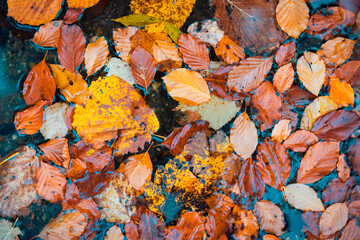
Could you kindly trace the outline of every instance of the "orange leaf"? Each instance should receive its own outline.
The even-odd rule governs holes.
[[[342,80],[346,81],[347,82],[353,87],[360,87],[360,61],[350,61],[342,65],[334,71],[334,75]]]
[[[347,155],[354,171],[357,175],[360,175],[360,158],[357,156],[360,156],[360,138],[358,137],[355,139],[353,139],[352,143],[348,150]]]
[[[348,209],[345,203],[335,203],[326,209],[321,216],[319,223],[321,235],[325,236],[328,235],[335,233],[335,232],[340,230],[345,226],[348,219]]]
[[[107,42],[104,37],[99,37],[101,38],[97,38],[94,42],[90,43],[86,46],[85,53],[85,67],[87,71],[87,76],[91,76],[92,75],[104,66],[107,60],[107,58],[109,54],[108,46]]]
[[[354,91],[350,84],[345,81],[340,80],[336,77],[331,77],[330,75],[330,90],[329,95],[332,100],[339,105],[343,107],[352,106],[354,105]]]
[[[34,67],[32,69],[29,73],[24,83],[23,90],[23,95],[27,105],[31,105],[36,103],[40,100],[47,100],[50,106],[55,95],[56,87],[55,82],[48,67],[45,62],[45,58],[41,62]]]
[[[34,134],[42,127],[42,120],[44,112],[43,108],[47,105],[47,101],[43,100],[40,100],[39,102],[25,110],[17,113],[14,120],[16,130],[20,132],[21,134],[25,134],[29,135]]]
[[[239,185],[241,196],[245,197],[251,197],[259,199],[263,199],[262,198],[265,192],[265,184],[261,177],[261,174],[259,170],[257,165],[253,162],[252,158],[250,158],[243,163],[239,177]]]
[[[77,179],[83,177],[87,169],[87,167],[85,163],[80,159],[76,158],[72,158],[69,163],[69,169],[64,171],[67,178]]]
[[[206,236],[204,223],[203,218],[200,212],[187,212],[182,215],[180,219],[177,223],[176,226],[170,227],[166,230],[166,240],[179,239],[202,239]]]
[[[182,55],[185,64],[187,64],[191,69],[196,70],[202,70],[208,68],[209,68],[210,64],[209,52],[207,46],[206,48],[206,44],[201,42],[198,38],[196,38],[190,34],[186,34],[182,33],[179,37],[178,44],[180,48],[180,52]]]
[[[132,75],[133,75],[135,80],[138,85],[145,88],[145,92],[147,92],[147,88],[149,87],[154,78],[156,72],[156,68],[155,63],[153,56],[144,49],[139,46],[137,46],[132,53],[129,61],[131,68]]]
[[[121,59],[127,62],[130,58],[130,53],[133,47],[130,39],[138,30],[138,28],[134,27],[129,27],[125,28],[118,28],[113,31],[113,38],[114,40],[116,53],[118,54]]]
[[[39,148],[43,151],[46,156],[56,164],[60,166],[64,166],[65,169],[68,169],[70,161],[70,157],[68,144],[68,140],[65,138],[60,138],[56,139],[52,139],[49,141],[43,144],[39,145]]]
[[[180,102],[190,105],[197,105],[201,103],[207,102],[211,98],[209,89],[204,78],[197,72],[183,68],[181,68],[173,71],[167,75],[162,78],[166,86],[168,92],[171,97]]]
[[[57,51],[60,62],[65,68],[74,73],[75,71],[84,60],[84,53],[86,40],[84,35],[81,29],[78,25],[63,25],[61,28]]]
[[[110,227],[106,234],[105,238],[103,239],[106,240],[110,240],[114,239],[123,240],[124,238],[124,236],[121,230],[117,225],[112,225],[114,226]]]
[[[263,240],[279,240],[281,239],[275,236],[270,234],[267,234],[263,236]]]
[[[296,107],[302,108],[307,106],[312,100],[316,98],[317,97],[306,90],[295,85],[292,85],[283,95],[284,98],[287,102]]]
[[[335,68],[343,63],[349,59],[352,54],[354,45],[356,41],[340,37],[339,37],[326,41],[317,52],[317,56],[318,55],[324,60],[327,67],[331,68]]]
[[[248,211],[241,209],[239,206],[235,205],[232,212],[231,217],[232,217],[230,221],[235,223],[233,224],[234,228],[233,235],[232,235],[234,239],[257,239],[258,235],[259,227],[257,220],[252,211],[248,210]]]
[[[338,175],[342,182],[346,182],[346,180],[350,177],[350,173],[351,169],[349,165],[347,163],[345,159],[345,154],[341,154],[338,161],[337,166]]]
[[[291,134],[289,138],[284,141],[283,145],[287,148],[293,150],[291,151],[300,152],[305,152],[309,146],[310,146],[318,142],[319,140],[314,133],[304,130],[299,130]]]
[[[259,87],[266,77],[271,68],[273,59],[272,57],[267,58],[259,57],[251,57],[241,61],[239,65],[233,67],[229,73],[228,79],[227,81],[227,85],[229,89],[237,92],[249,92]]]
[[[64,23],[67,24],[72,24],[76,22],[82,14],[83,14],[84,10],[83,8],[69,8],[66,12],[65,16],[64,17]]]
[[[307,183],[311,183],[315,182],[319,180],[324,176],[328,174],[335,169],[339,156],[339,142],[319,142],[314,145],[310,147],[301,161],[299,169],[297,175],[297,182],[306,184]]]
[[[286,139],[287,139],[291,132],[291,121],[287,119],[282,119],[284,120],[280,120],[274,127],[271,134],[271,138],[276,141],[281,142]]]
[[[217,56],[221,59],[228,64],[235,64],[239,62],[240,60],[245,58],[245,56],[244,49],[237,44],[233,41],[226,35],[224,35],[224,36],[220,41],[215,47],[214,49]]]
[[[146,153],[134,155],[128,158],[127,159],[126,161],[122,163],[117,171],[118,171],[124,174],[129,180],[133,188],[140,191],[144,185],[147,181],[150,181],[152,173],[153,168],[151,160],[149,155],[146,151]]]
[[[77,210],[84,215],[88,219],[93,220],[97,221],[96,220],[100,219],[100,212],[95,202],[92,198],[86,198],[79,203],[77,204],[76,209]]]
[[[282,211],[278,206],[271,202],[266,200],[262,200],[255,203],[254,209],[255,215],[258,217],[261,230],[280,236],[284,233],[283,229],[285,228],[285,224],[284,215]]]
[[[93,6],[99,2],[101,0],[67,0],[67,2],[69,6],[69,8],[88,8]]]
[[[273,83],[275,88],[279,93],[283,93],[288,90],[291,86],[293,82],[294,78],[294,70],[291,63],[289,63],[279,68],[276,72],[273,79]]]
[[[296,50],[296,45],[295,41],[290,41],[292,42],[289,42],[280,46],[276,53],[275,57],[276,63],[280,66],[282,66],[290,62],[293,57],[294,57]]]
[[[58,40],[60,36],[60,29],[63,23],[63,21],[59,20],[61,21],[52,21],[41,26],[35,34],[32,40],[33,42],[42,47],[51,47],[56,48],[58,43]]]
[[[65,176],[61,173],[59,169],[53,166],[46,163],[42,162],[40,166],[36,172],[36,190],[40,196],[49,201],[53,203],[61,202],[64,198],[64,193],[66,184],[66,180]]]
[[[71,81],[69,85],[60,91],[63,94],[67,101],[76,103],[77,105],[85,104],[87,100],[89,97],[89,91],[87,82],[83,79],[81,74],[77,73],[73,75],[73,77],[74,81]]]
[[[34,26],[35,25],[40,25],[49,22],[55,18],[58,14],[59,10],[61,9],[63,0],[55,0],[51,1],[47,0],[7,0],[8,11],[8,15],[14,18],[18,23],[22,24],[26,24]]]

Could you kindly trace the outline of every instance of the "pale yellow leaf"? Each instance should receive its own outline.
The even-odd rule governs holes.
[[[348,209],[345,203],[335,203],[330,206],[325,210],[321,216],[319,223],[320,230],[321,234],[325,236],[328,235],[332,234],[342,229],[345,225],[348,219]]]
[[[310,187],[306,185],[302,184],[290,184],[290,185],[283,187],[283,191],[284,195],[286,201],[295,208],[298,209],[305,211],[323,211],[324,209],[323,203],[321,201],[317,196],[317,193]]]

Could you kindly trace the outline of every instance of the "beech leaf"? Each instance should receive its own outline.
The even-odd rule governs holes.
[[[151,54],[149,53],[144,49],[139,46],[137,46],[132,53],[130,58],[129,63],[131,67],[131,71],[136,83],[140,86],[145,88],[145,92],[146,92],[148,87],[149,87],[154,78],[156,71],[155,61],[154,60]]]
[[[351,220],[350,220],[343,230],[341,235],[339,239],[339,240],[356,239],[360,234],[360,229],[359,222],[357,219],[353,219]]]
[[[317,197],[317,193],[310,187],[306,185],[302,184],[298,184],[294,183],[296,184],[291,184],[284,187],[283,190],[284,196],[286,201],[295,208],[298,209],[305,211],[322,211],[325,209],[320,199],[320,198]]]
[[[330,77],[330,90],[329,95],[332,100],[340,106],[345,107],[354,105],[354,90],[351,86],[350,84],[345,81],[341,81],[341,80],[335,77]]]
[[[295,41],[291,41],[287,43],[280,46],[278,50],[276,51],[275,58],[277,65],[282,66],[289,63],[294,56],[296,51],[296,45]]]
[[[42,126],[43,122],[43,118],[44,112],[43,108],[47,105],[47,101],[43,100],[42,100],[38,102],[33,106],[29,107],[29,108],[17,113],[14,120],[16,130],[22,134],[27,134],[29,135],[34,134],[39,131]]]
[[[49,141],[43,144],[39,145],[39,148],[43,151],[46,156],[56,164],[60,166],[64,166],[66,170],[67,169],[68,169],[70,161],[70,157],[68,144],[68,140],[65,138],[59,138],[57,139],[52,139]]]
[[[255,203],[254,210],[255,214],[258,218],[259,219],[260,229],[261,229],[267,232],[280,236],[284,233],[283,229],[285,228],[285,222],[284,215],[282,211],[278,206],[271,202],[266,200],[262,200]]]
[[[244,49],[237,44],[233,41],[226,35],[224,35],[224,36],[216,46],[214,49],[217,56],[225,62],[230,65],[238,63],[240,60],[245,58],[245,54]]]
[[[347,82],[353,87],[360,87],[360,61],[350,61],[346,63],[337,68],[334,72],[334,75],[342,80],[346,81]]]
[[[93,6],[99,2],[101,0],[67,0],[67,2],[70,8],[88,8]]]
[[[242,196],[247,197],[253,197],[261,200],[265,192],[265,184],[261,177],[261,175],[260,171],[258,167],[251,158],[249,158],[243,163],[239,177],[239,189]]]
[[[113,31],[113,40],[114,38],[115,48],[116,52],[121,59],[127,62],[130,58],[130,53],[133,47],[130,39],[138,30],[138,28],[134,27],[129,27],[125,28],[118,28]]]
[[[95,40],[95,41],[88,44],[85,49],[85,67],[87,71],[87,76],[91,76],[92,75],[99,70],[104,66],[107,60],[107,58],[109,54],[108,45],[106,39],[103,37],[101,37]]]
[[[289,137],[289,136],[291,132],[291,121],[287,119],[282,119],[284,120],[280,120],[274,127],[271,133],[271,138],[276,141],[281,142]]]
[[[165,239],[167,240],[176,239],[201,239],[206,236],[204,221],[203,223],[203,218],[200,212],[187,212],[182,215],[180,219],[175,226],[171,227],[169,227],[166,231],[166,235]]]
[[[321,234],[325,236],[328,235],[332,234],[342,229],[345,225],[348,219],[348,209],[345,203],[335,203],[327,208],[323,213],[321,216],[319,223],[320,229]]]
[[[58,43],[58,40],[60,36],[60,29],[64,21],[60,20],[58,21],[53,21],[46,23],[39,28],[32,39],[32,41],[41,47],[49,47],[56,48]]]
[[[180,52],[182,56],[184,63],[188,65],[191,69],[196,70],[200,70],[204,69],[209,68],[210,64],[209,52],[207,47],[206,47],[205,43],[203,43],[198,39],[194,37],[190,34],[186,34],[182,33],[179,38],[178,44],[180,48]]]
[[[44,112],[43,123],[43,124],[40,130],[41,134],[43,135],[45,139],[53,139],[57,137],[65,137],[69,129],[68,128],[65,121],[65,116],[68,106],[66,103],[62,102],[58,102],[46,108]]]
[[[293,82],[294,78],[294,70],[291,63],[289,63],[285,65],[280,67],[276,72],[273,79],[273,83],[275,88],[279,93],[283,93],[288,90],[291,86]]]
[[[289,138],[286,139],[283,144],[286,148],[293,150],[291,151],[300,152],[304,152],[309,148],[307,147],[311,146],[319,141],[315,134],[309,131],[303,130],[298,130],[290,135]]]

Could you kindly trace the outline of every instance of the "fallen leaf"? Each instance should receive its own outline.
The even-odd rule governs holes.
[[[295,208],[298,209],[305,211],[323,211],[324,209],[323,203],[321,202],[320,198],[317,197],[317,193],[310,187],[306,185],[302,184],[300,184],[294,183],[296,184],[291,184],[284,187],[283,186],[283,190],[284,196],[286,201]]]
[[[205,79],[198,73],[194,71],[183,68],[180,68],[173,71],[167,75],[162,78],[165,84],[167,90],[170,96],[179,102],[187,104],[191,106],[206,102],[211,99],[210,92],[206,83]]]
[[[354,217],[358,219],[360,216],[360,201],[358,200],[356,201],[351,202],[348,206],[349,215],[350,217]]]
[[[322,200],[324,204],[329,205],[335,203],[344,202],[349,198],[351,190],[354,187],[355,183],[355,179],[352,177],[345,182],[346,183],[342,182],[339,178],[336,178],[331,181],[327,184],[322,192]]]
[[[257,222],[257,220],[252,211],[248,210],[248,211],[241,209],[239,206],[235,205],[232,212],[231,216],[231,220],[230,220],[233,225],[233,232],[232,236],[233,238],[238,240],[245,239],[257,239],[259,230],[259,226]]]
[[[64,23],[67,24],[72,24],[79,20],[79,19],[82,15],[84,11],[84,8],[68,8],[66,12],[64,18]]]
[[[306,107],[310,102],[316,98],[317,97],[306,90],[295,85],[292,85],[283,95],[284,99],[289,103],[294,106],[300,108]]]
[[[318,96],[320,90],[324,83],[325,79],[325,64],[323,60],[319,58],[319,56],[314,53],[305,51],[303,56],[299,59],[298,58],[297,69],[297,73],[299,77],[300,81],[301,81],[305,88],[315,95]]]
[[[39,237],[45,240],[58,239],[72,239],[80,236],[84,231],[88,223],[84,215],[76,211],[66,213],[62,213],[56,218],[46,225],[42,230],[38,236]]]
[[[278,66],[282,66],[289,63],[294,56],[296,51],[296,44],[294,40],[280,46],[275,55],[275,60]]]
[[[321,235],[325,236],[328,235],[332,234],[340,230],[345,226],[348,219],[348,211],[347,207],[345,203],[335,203],[327,208],[323,213],[321,216],[319,223]]]
[[[279,93],[283,93],[288,90],[291,86],[294,80],[294,70],[291,63],[289,63],[285,65],[280,67],[276,72],[273,78],[273,83],[275,88]]]
[[[239,185],[240,191],[243,197],[251,197],[259,199],[263,199],[262,198],[265,192],[265,184],[261,177],[261,175],[260,170],[259,170],[257,165],[253,162],[252,158],[249,158],[243,163],[239,177]]]
[[[215,47],[214,49],[217,56],[222,60],[228,64],[232,65],[238,63],[240,60],[245,58],[245,54],[244,49],[237,44],[233,41],[226,35],[224,35],[224,36],[220,41]]]
[[[100,37],[95,40],[95,41],[88,44],[85,49],[85,67],[87,71],[87,76],[91,76],[92,75],[99,70],[104,66],[107,60],[107,58],[109,54],[108,45],[106,40],[104,37]]]
[[[21,236],[23,235],[21,231],[18,227],[15,227],[15,224],[14,224],[9,221],[5,219],[0,219],[0,239],[2,239],[7,240],[5,239],[12,240],[18,240],[20,235]]]
[[[45,143],[38,146],[50,160],[51,160],[56,164],[60,166],[64,166],[65,169],[68,169],[70,161],[70,157],[68,144],[68,140],[65,138],[59,138],[57,139],[52,139],[49,141]]]
[[[43,118],[44,112],[43,108],[47,105],[47,101],[45,100],[39,100],[35,105],[28,108],[20,112],[16,113],[14,120],[15,127],[18,132],[22,134],[26,134],[29,135],[37,133],[39,131],[43,124]]]
[[[352,168],[357,175],[360,175],[360,158],[357,156],[360,156],[360,139],[359,137],[354,139],[356,141],[352,141],[351,144],[348,149],[347,155],[352,167]]]
[[[84,59],[84,55],[86,40],[84,35],[81,29],[78,25],[63,25],[61,28],[57,51],[59,60],[61,64],[67,69],[73,73],[74,73],[76,69],[80,66]]]
[[[65,171],[64,170],[66,178],[71,179],[78,179],[83,177],[87,169],[87,167],[83,160],[76,158],[74,158],[70,160],[69,165],[69,169]]]
[[[100,219],[100,213],[98,208],[96,204],[92,198],[86,198],[77,204],[76,209],[77,210],[87,218],[87,219],[96,221]]]
[[[267,234],[263,236],[263,240],[279,240],[281,239],[275,236],[270,234]]]
[[[281,142],[288,138],[291,132],[291,121],[287,119],[282,119],[275,125],[271,133],[271,136],[272,140],[277,140],[275,141]]]
[[[188,33],[197,38],[201,40],[201,42],[206,43],[214,47],[220,42],[224,35],[224,33],[219,27],[216,21],[208,19],[207,19],[201,22],[196,22],[191,24],[187,29]]]
[[[105,72],[107,72],[106,75],[108,77],[114,75],[122,79],[127,82],[131,85],[133,85],[135,84],[135,80],[133,74],[132,76],[131,68],[130,64],[118,58],[117,58],[114,57],[109,59],[105,66]]]
[[[183,214],[182,214],[176,225],[172,227],[169,227],[166,231],[166,235],[165,239],[169,240],[172,239],[202,239],[206,235],[203,217],[200,212],[187,212]]]
[[[276,18],[279,25],[284,32],[295,39],[299,37],[301,33],[305,30],[309,21],[309,9],[306,4],[306,0],[279,0],[276,9]]]
[[[329,95],[332,100],[340,106],[345,107],[354,105],[354,91],[350,84],[345,81],[341,81],[339,78],[335,77],[330,77],[330,90]]]
[[[266,200],[262,200],[255,203],[254,209],[255,215],[258,217],[259,221],[260,229],[267,232],[280,236],[284,233],[285,224],[284,215],[282,211],[278,206],[271,202]]]
[[[360,124],[360,117],[355,113],[351,111],[341,109],[339,110],[333,111],[324,115],[319,117],[314,124],[311,130],[317,137],[323,140],[328,141],[343,141],[349,138],[354,131],[359,128]]]
[[[145,88],[145,92],[147,92],[147,89],[150,85],[154,78],[156,71],[155,61],[154,60],[151,54],[149,53],[144,49],[139,46],[137,46],[132,53],[130,58],[129,63],[131,67],[131,71],[136,83],[140,86]]]
[[[309,148],[301,161],[299,169],[297,175],[297,183],[311,183],[315,182],[319,180],[324,176],[328,174],[335,169],[339,155],[339,142],[319,142]]]
[[[75,73],[77,74],[74,74],[74,81],[71,81],[68,86],[61,90],[61,92],[66,99],[67,101],[76,103],[77,105],[85,104],[87,100],[89,97],[89,91],[87,82],[85,81],[79,73]]]
[[[256,157],[257,161],[256,165],[257,165],[261,173],[263,181],[267,184],[279,190],[284,186],[287,181],[290,174],[291,166],[290,164],[291,160],[286,148],[279,142],[267,138],[258,145],[257,149],[258,153]]]
[[[272,64],[272,57],[267,58],[261,57],[249,57],[249,58],[242,60],[239,65],[233,67],[229,73],[227,84],[230,90],[238,92],[249,92],[259,87],[266,77],[271,68]]]
[[[124,236],[121,230],[117,225],[112,225],[114,226],[110,227],[106,234],[105,238],[103,239],[106,240],[110,240],[115,239],[120,240],[124,240],[125,237]]]
[[[359,237],[360,233],[359,221],[355,219],[351,219],[353,220],[350,220],[343,230],[341,235],[339,239],[340,240],[355,239]]]
[[[258,140],[257,129],[254,124],[250,119],[247,113],[244,112],[236,118],[230,131],[230,141],[234,150],[241,158],[246,159],[250,158],[254,151],[255,151],[258,144]]]
[[[260,131],[262,132],[272,127],[276,122],[280,120],[281,116],[281,111],[282,103],[280,98],[276,94],[275,88],[273,86],[268,80],[260,85],[260,87],[255,90],[250,102],[251,108],[256,113],[253,118],[256,124],[260,127]]]
[[[317,52],[317,56],[318,55],[323,59],[325,63],[328,68],[335,68],[342,64],[350,58],[352,54],[355,42],[354,40],[347,39],[342,37],[339,37],[326,41]]]
[[[60,29],[64,21],[60,20],[58,21],[53,21],[46,23],[39,28],[32,39],[32,41],[41,47],[49,47],[56,48],[58,43],[58,40],[60,36]]]
[[[308,147],[313,145],[319,141],[315,134],[309,131],[303,130],[298,130],[290,135],[289,138],[286,139],[283,144],[286,148],[293,150],[291,151],[300,152],[305,152],[308,148]]]
[[[53,139],[57,137],[65,137],[68,131],[68,129],[65,122],[65,118],[66,110],[68,106],[66,103],[60,102],[58,102],[46,108],[44,112],[43,123],[43,124],[40,130],[41,134],[43,135],[45,139]]]
[[[347,82],[353,87],[360,87],[360,80],[359,82],[360,76],[360,61],[350,61],[346,63],[337,68],[334,72],[334,75],[342,80],[346,81]]]
[[[93,6],[99,2],[101,0],[67,0],[67,2],[70,8],[88,8]]]
[[[127,62],[130,58],[130,53],[133,47],[130,39],[138,30],[138,28],[134,27],[129,27],[125,28],[116,28],[113,32],[113,37],[115,45],[115,48],[116,52],[121,59]]]
[[[320,238],[320,232],[319,225],[318,223],[320,218],[321,212],[305,211],[302,215],[302,220],[304,223],[303,229],[306,234],[310,237],[316,238]]]
[[[346,156],[345,154],[341,154],[338,161],[337,166],[338,175],[342,182],[346,182],[346,180],[350,177],[350,173],[351,169],[347,162],[346,163],[346,159],[345,161]]]
[[[200,70],[204,69],[209,68],[210,64],[209,51],[205,44],[201,42],[201,41],[190,34],[186,34],[182,33],[179,38],[178,44],[180,48],[180,52],[182,56],[184,63],[188,65],[191,69],[196,70]]]

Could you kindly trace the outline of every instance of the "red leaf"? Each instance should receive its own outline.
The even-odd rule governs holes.
[[[289,63],[294,56],[296,51],[296,45],[295,41],[290,41],[292,42],[289,42],[280,46],[276,53],[275,58],[276,62],[279,67]]]
[[[47,100],[50,106],[55,95],[56,87],[55,81],[51,74],[50,70],[45,62],[45,59],[38,64],[34,67],[32,69],[29,73],[24,83],[23,90],[23,95],[27,105],[31,105],[36,103],[40,100]]]
[[[291,160],[288,153],[286,148],[280,143],[276,141],[272,141],[272,140],[268,138],[259,144],[257,149],[258,153],[256,158],[258,162],[256,163],[261,173],[263,181],[267,184],[279,190],[284,186],[290,174],[291,166],[290,164]]]
[[[354,140],[356,141],[351,143],[353,144],[349,147],[347,154],[348,157],[351,164],[352,168],[357,175],[360,175],[360,139],[359,137]]]
[[[341,141],[345,140],[350,137],[350,136],[355,130],[359,128],[360,124],[360,117],[356,113],[349,111],[341,109],[339,110],[331,112],[319,117],[314,124],[311,130],[314,133],[321,139],[327,141]]]
[[[265,192],[265,184],[261,177],[261,175],[260,170],[259,170],[257,165],[253,162],[252,158],[250,158],[243,163],[239,177],[239,186],[241,194],[241,196],[245,197],[254,197],[252,198],[262,199],[263,196]]]
[[[190,34],[186,34],[182,33],[179,37],[178,44],[180,48],[180,52],[182,56],[184,63],[188,65],[191,69],[196,70],[202,70],[208,68],[209,68],[210,64],[209,52],[207,47],[205,43],[201,42],[198,38],[196,38]]]
[[[79,17],[83,14],[84,10],[83,8],[69,8],[66,13],[64,17],[64,23],[67,24],[72,24],[79,20]]]
[[[96,220],[100,219],[100,212],[95,202],[92,198],[88,198],[81,201],[81,202],[77,204],[76,209],[77,210],[84,215],[87,219],[96,221]]]
[[[346,81],[353,87],[360,87],[360,61],[350,61],[342,65],[334,71],[334,75],[339,78]]]
[[[255,109],[257,113],[254,117],[254,121],[259,121],[260,128],[261,132],[270,128],[278,121],[280,120],[281,116],[281,109],[282,105],[281,100],[276,94],[276,92],[272,84],[268,81],[260,85],[260,87],[255,90],[253,95],[251,99],[251,108]]]
[[[139,46],[137,46],[132,53],[129,61],[131,68],[132,75],[133,75],[136,82],[139,86],[144,87],[147,91],[147,89],[153,80],[156,72],[156,68],[154,59],[152,55],[144,49]]]
[[[69,152],[68,141],[66,138],[60,138],[56,139],[52,139],[49,141],[43,144],[39,145],[39,148],[43,151],[46,156],[56,164],[60,166],[64,166],[67,170],[68,169],[70,160],[70,156]]]
[[[62,65],[67,69],[73,73],[74,73],[76,69],[80,66],[84,59],[84,54],[85,46],[86,42],[85,37],[80,27],[76,25],[62,25],[60,32],[60,36],[58,44],[58,57],[60,61],[61,65]]]
[[[335,169],[338,160],[339,154],[339,142],[319,142],[314,145],[310,147],[301,161],[299,169],[297,175],[297,182],[306,184],[307,183],[311,183],[315,182],[319,180],[324,176],[328,174]]]
[[[302,108],[305,107],[310,104],[310,102],[316,98],[317,97],[306,90],[299,87],[299,86],[294,85],[291,87],[285,92],[283,96],[284,96],[285,100],[296,107]]]
[[[200,212],[188,212],[184,214],[183,214],[176,224],[176,226],[170,227],[166,230],[166,238],[164,238],[168,240],[177,239],[190,239],[188,240],[202,239],[206,235],[205,230],[204,221],[203,223],[203,218]]]
[[[56,48],[58,43],[58,40],[60,36],[60,29],[63,23],[63,21],[59,20],[61,21],[53,21],[46,23],[40,27],[33,37],[32,41],[38,45],[42,47],[51,47]]]
[[[322,197],[321,197],[324,204],[329,205],[336,203],[344,202],[349,198],[350,194],[351,191],[355,184],[355,178],[351,177],[344,183],[338,178],[336,178],[329,182],[324,189],[322,193]]]
[[[16,130],[22,134],[26,134],[30,135],[35,133],[39,131],[42,126],[42,120],[44,112],[43,108],[47,105],[47,101],[43,100],[41,100],[34,105],[23,111],[16,113],[14,121]]]
[[[319,141],[315,134],[309,131],[303,130],[298,130],[289,136],[289,138],[284,141],[283,145],[287,148],[293,150],[291,151],[300,152],[304,152],[307,150],[309,146],[311,146]]]

